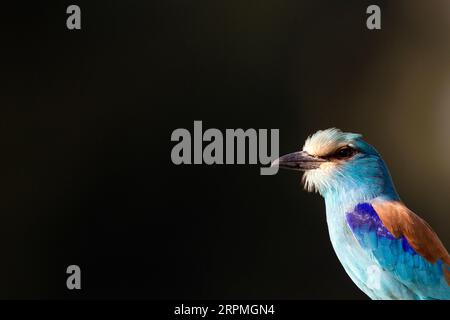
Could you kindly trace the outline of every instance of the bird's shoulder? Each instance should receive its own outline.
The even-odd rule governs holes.
[[[371,251],[373,256],[382,267],[396,273],[405,280],[417,279],[418,273],[426,274],[421,278],[427,278],[424,284],[433,281],[432,276],[442,274],[450,287],[450,255],[437,235],[427,222],[410,210],[401,201],[374,201],[357,204],[351,211],[346,213],[347,223],[358,241],[363,248]]]
[[[386,229],[396,238],[405,237],[412,249],[424,258],[429,262],[434,263],[439,260],[441,260],[448,265],[450,265],[450,255],[436,233],[427,222],[405,206],[401,201],[374,201],[372,205]]]

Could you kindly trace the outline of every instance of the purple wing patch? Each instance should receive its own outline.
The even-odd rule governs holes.
[[[412,248],[406,238],[403,236],[397,239],[383,224],[377,213],[371,204],[367,203],[361,203],[356,206],[352,212],[348,212],[346,215],[347,222],[353,232],[364,233],[375,232],[378,238],[383,237],[392,240],[396,239],[402,241],[402,247],[405,252],[412,254],[416,254],[415,250]]]

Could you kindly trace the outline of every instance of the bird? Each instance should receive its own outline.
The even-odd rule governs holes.
[[[379,152],[363,138],[361,134],[340,131],[337,127],[318,131],[307,138],[302,150],[282,156],[272,162],[271,166],[303,172],[302,181],[306,191],[319,193],[325,200],[326,218],[330,240],[337,257],[350,278],[371,300],[450,300],[450,256],[444,245],[430,225],[406,206],[400,198],[395,188],[389,171]]]

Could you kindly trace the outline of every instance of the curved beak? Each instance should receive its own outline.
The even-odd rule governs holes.
[[[310,156],[307,152],[303,151],[299,151],[282,156],[272,162],[271,167],[276,167],[293,170],[299,171],[303,171],[315,169],[319,168],[322,163],[327,161],[323,159],[318,157]]]

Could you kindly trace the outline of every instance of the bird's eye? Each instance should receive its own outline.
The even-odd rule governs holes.
[[[336,151],[334,155],[335,158],[340,159],[344,159],[352,157],[357,151],[353,148],[348,146],[344,146]]]

